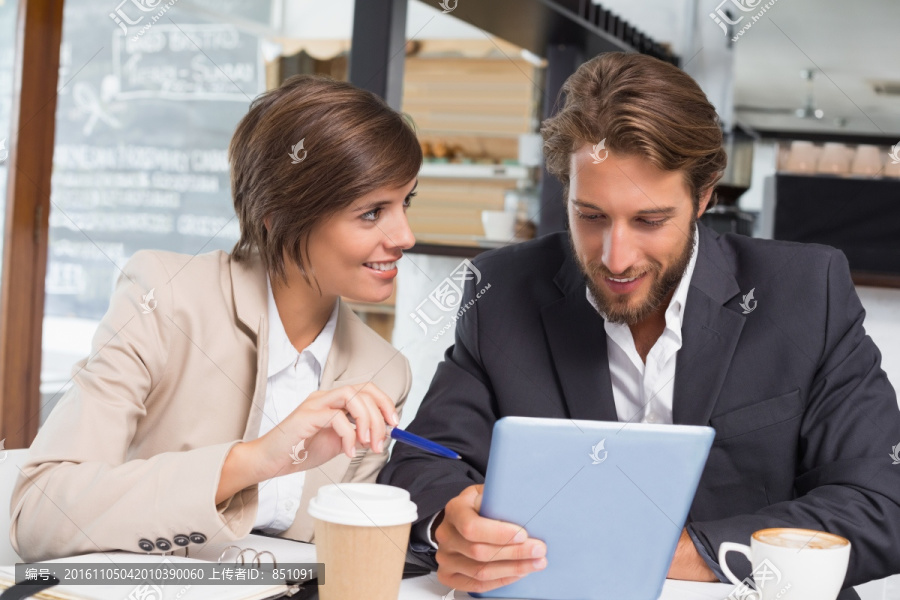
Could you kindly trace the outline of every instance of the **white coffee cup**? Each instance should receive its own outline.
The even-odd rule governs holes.
[[[781,528],[759,530],[752,535],[750,546],[729,542],[722,543],[718,550],[719,565],[729,580],[740,588],[744,595],[733,594],[748,600],[835,600],[840,592],[844,581],[849,560],[851,545],[847,539],[830,533],[804,529]],[[729,568],[726,561],[726,556],[731,550],[745,555],[751,563],[753,571],[747,579],[740,581]],[[755,582],[756,592],[750,584]]]
[[[502,211],[486,210],[482,212],[482,221],[486,239],[493,241],[502,241],[507,242],[512,240],[515,234],[516,213],[511,211]]]
[[[317,561],[325,564],[324,583],[319,584],[319,599],[324,600],[344,600],[352,598],[365,598],[369,600],[396,600],[399,593],[411,525],[417,518],[417,508],[406,490],[392,486],[367,483],[343,483],[323,486],[309,504],[308,511],[314,520]]]

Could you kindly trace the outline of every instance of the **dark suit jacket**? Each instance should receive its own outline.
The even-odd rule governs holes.
[[[900,572],[900,467],[889,458],[893,445],[900,443],[900,413],[895,392],[880,365],[880,351],[863,329],[864,312],[853,285],[845,255],[831,247],[717,234],[699,222],[699,253],[688,294],[682,330],[683,344],[677,355],[673,402],[673,423],[713,426],[717,433],[687,521],[694,536],[714,558],[722,541],[748,543],[753,531],[773,526],[800,527],[828,531],[850,538],[853,548],[845,584],[849,586]],[[483,277],[477,286],[471,281],[463,299],[463,307],[487,284],[491,286],[457,322],[455,345],[449,349],[409,430],[452,448],[462,455],[463,461],[446,460],[404,445],[397,445],[378,481],[408,489],[420,512],[411,548],[422,550],[423,523],[466,487],[484,481],[493,424],[504,415],[617,421],[608,364],[604,321],[586,299],[584,280],[571,254],[565,232],[480,255],[474,262]],[[750,575],[749,563],[732,552],[728,561],[740,578]],[[752,288],[757,305],[748,315],[739,304]],[[849,589],[840,598],[856,598]]]

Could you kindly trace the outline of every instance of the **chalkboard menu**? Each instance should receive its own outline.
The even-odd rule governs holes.
[[[253,99],[266,88],[260,38],[238,25],[250,22],[269,23],[269,2],[209,2],[164,0],[67,0],[65,7],[52,185],[45,310],[47,316],[99,319],[107,309],[109,297],[121,267],[136,250],[148,248],[193,254],[219,249],[230,250],[238,238],[238,225],[231,200],[226,152],[231,135]]]

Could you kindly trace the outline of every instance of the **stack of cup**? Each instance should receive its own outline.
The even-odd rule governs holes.
[[[325,565],[324,582],[319,585],[319,600],[344,600],[362,598],[369,600],[397,600],[399,593],[411,525],[417,518],[417,508],[406,490],[391,486],[365,483],[346,483],[323,486],[309,504],[308,512],[314,519],[317,561]]]
[[[827,142],[824,146],[819,157],[817,168],[817,172],[839,175],[849,175],[851,160],[853,156],[853,152],[841,143]]]
[[[854,175],[873,176],[880,176],[884,170],[884,166],[880,150],[877,146],[865,144],[860,144],[857,147],[851,167],[851,171]]]
[[[794,173],[814,173],[816,167],[820,150],[812,142],[799,140],[791,143],[790,149],[785,170]]]

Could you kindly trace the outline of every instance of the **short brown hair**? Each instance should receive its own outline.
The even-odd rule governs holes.
[[[547,169],[568,187],[571,154],[585,143],[596,144],[605,139],[605,148],[621,154],[642,156],[663,171],[683,170],[696,211],[700,195],[721,179],[728,158],[723,148],[723,138],[716,111],[696,82],[683,71],[671,64],[649,56],[635,53],[605,53],[583,64],[563,85],[564,104],[557,114],[545,121],[541,128]],[[706,208],[714,206],[717,200],[714,196]]]
[[[310,282],[307,263],[309,234],[318,223],[349,206],[358,198],[377,189],[398,187],[412,180],[421,168],[422,153],[412,124],[376,95],[347,83],[319,76],[299,75],[286,79],[281,86],[257,97],[235,131],[228,150],[234,207],[240,222],[240,238],[231,253],[236,261],[245,261],[257,248],[269,275],[277,279],[285,279],[284,251],[298,266],[304,277]],[[268,216],[271,220],[268,231],[263,223]],[[303,149],[293,150],[302,139]]]

